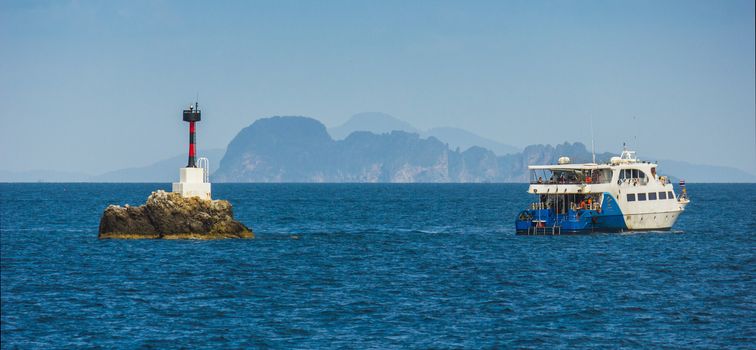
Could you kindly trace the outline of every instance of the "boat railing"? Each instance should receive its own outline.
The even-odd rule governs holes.
[[[570,208],[575,211],[579,209],[592,210],[596,211],[600,209],[600,203],[594,202],[589,204],[587,203],[580,204],[576,203],[571,203]],[[535,210],[550,209],[551,207],[549,203],[538,202],[530,203],[530,210]]]
[[[552,226],[548,227],[544,225],[541,226],[537,225],[528,227],[527,234],[530,235],[561,235],[561,226],[555,224]]]
[[[548,184],[546,185],[555,184],[579,184],[577,185],[586,184],[592,184],[589,182],[578,180],[531,180],[530,184]]]
[[[550,209],[550,205],[546,203],[540,202],[534,202],[536,203],[531,203],[530,208],[532,210]]]
[[[600,209],[600,205],[597,201],[592,203],[580,203],[582,204],[575,203],[571,203],[570,208],[575,211],[580,210],[578,209],[593,210],[595,211]]]

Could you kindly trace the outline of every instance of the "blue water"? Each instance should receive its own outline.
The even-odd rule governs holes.
[[[94,347],[115,348],[229,348],[252,347],[297,348],[643,348],[753,348],[756,343],[755,231],[756,185],[688,185],[693,201],[671,232],[549,237],[515,236],[513,223],[517,212],[533,200],[525,192],[526,184],[416,185],[214,184],[214,196],[232,201],[236,217],[256,231],[256,240],[192,241],[162,241],[96,240],[99,217],[108,203],[140,205],[153,189],[169,189],[167,184],[0,184],[1,300],[2,348]]]

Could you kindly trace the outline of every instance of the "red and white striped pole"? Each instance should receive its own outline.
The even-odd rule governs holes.
[[[196,167],[196,146],[195,121],[190,121],[190,125],[189,130],[190,134],[189,141],[189,156],[188,163],[187,167]]]
[[[194,106],[190,105],[188,110],[183,110],[183,120],[190,123],[189,128],[189,155],[187,167],[192,168],[196,168],[196,129],[195,122],[201,121],[201,112],[198,107],[198,104],[195,102]]]

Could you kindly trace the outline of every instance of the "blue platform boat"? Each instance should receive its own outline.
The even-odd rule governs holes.
[[[591,163],[571,164],[568,157],[560,157],[557,165],[539,165],[529,166],[531,181],[528,192],[538,198],[528,208],[520,212],[515,222],[517,234],[575,234],[599,232],[616,232],[650,230],[669,230],[674,224],[689,202],[684,182],[680,182],[681,192],[677,196],[667,176],[659,176],[657,172],[657,164],[638,160],[635,156],[635,152],[624,149],[620,157],[613,157],[609,163],[601,164]]]

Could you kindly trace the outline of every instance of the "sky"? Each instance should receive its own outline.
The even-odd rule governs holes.
[[[96,174],[119,168],[144,165],[186,152],[187,126],[181,119],[181,110],[198,97],[204,116],[198,127],[198,148],[224,148],[240,129],[260,118],[277,115],[301,115],[316,118],[331,128],[344,122],[352,115],[367,111],[388,113],[423,129],[442,126],[460,127],[495,140],[518,146],[579,141],[590,145],[592,119],[597,151],[620,151],[623,141],[649,160],[666,159],[736,167],[756,175],[756,93],[754,1],[358,1],[3,1],[0,11],[0,170],[52,169]]]

